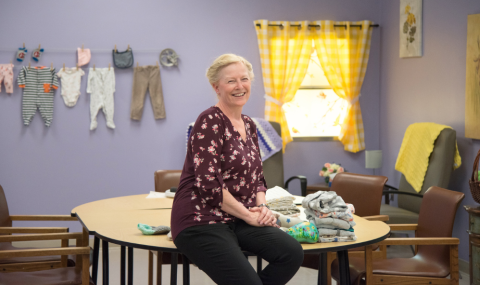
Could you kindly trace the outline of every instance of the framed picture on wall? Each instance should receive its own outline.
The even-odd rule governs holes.
[[[423,42],[422,37],[422,0],[400,0],[400,58],[417,57],[421,57],[422,55]]]
[[[465,137],[476,139],[480,139],[480,112],[477,110],[480,110],[480,14],[468,15],[467,34],[466,69],[466,84],[465,107]]]

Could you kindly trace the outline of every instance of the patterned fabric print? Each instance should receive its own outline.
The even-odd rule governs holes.
[[[61,80],[62,89],[61,94],[64,100],[65,105],[69,107],[74,107],[81,93],[80,90],[81,77],[85,74],[82,69],[78,69],[76,67],[72,68],[63,68],[56,74]]]
[[[105,114],[107,127],[114,129],[115,125],[113,120],[114,112],[114,103],[115,81],[114,68],[109,68],[90,68],[88,77],[87,92],[91,94],[90,99],[90,109],[91,121],[90,130],[96,129],[98,124],[96,118],[101,108]]]
[[[6,93],[13,93],[13,69],[14,65],[12,64],[0,64],[0,93],[1,91],[1,85],[2,81],[3,81],[6,91]]]
[[[172,234],[174,238],[180,231],[189,226],[232,221],[236,218],[221,210],[223,197],[222,188],[226,189],[232,194],[234,198],[246,207],[252,207],[256,205],[256,196],[258,191],[266,191],[266,185],[263,175],[262,163],[259,152],[258,141],[255,125],[248,116],[242,115],[246,131],[246,142],[242,139],[240,133],[235,129],[226,115],[218,107],[211,107],[201,114],[195,123],[191,134],[180,184],[176,194],[172,211]]]
[[[344,146],[344,149],[351,152],[357,152],[365,149],[363,121],[359,102],[360,92],[367,67],[369,56],[372,31],[371,21],[351,22],[318,21],[313,24],[320,25],[320,29],[313,30],[317,54],[328,81],[335,92],[339,97],[346,100],[349,104],[345,113],[339,137]],[[335,25],[346,25],[346,28],[335,28]],[[350,27],[350,25],[361,25],[361,27]]]
[[[308,28],[308,21],[295,22],[258,20],[254,22],[256,30],[261,61],[265,93],[265,119],[269,121],[274,121],[280,123],[284,150],[287,143],[291,142],[292,140],[282,105],[291,101],[304,78],[310,61],[312,39],[311,34],[312,29]],[[300,28],[296,26],[291,25],[300,25]],[[268,25],[273,23],[273,27]]]
[[[34,114],[38,108],[46,126],[50,126],[53,118],[54,96],[54,90],[58,88],[58,83],[57,78],[55,75],[55,69],[52,69],[44,67],[37,67],[33,68],[23,67],[17,79],[19,87],[24,88],[22,103],[22,110],[24,125],[28,126],[33,118]]]

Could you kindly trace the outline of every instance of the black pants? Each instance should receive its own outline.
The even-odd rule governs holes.
[[[265,285],[269,284],[276,285],[286,284],[296,273],[303,261],[303,250],[298,241],[279,229],[271,227],[258,227],[250,226],[241,219],[233,223],[204,225],[189,227],[181,232],[176,238],[174,242],[179,250],[218,284],[233,285]],[[242,252],[244,250],[256,254],[265,260],[270,264],[258,275]]]

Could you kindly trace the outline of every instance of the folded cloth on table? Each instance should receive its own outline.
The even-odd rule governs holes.
[[[347,203],[347,210],[345,211],[338,212],[322,213],[318,211],[306,209],[304,211],[306,215],[312,215],[319,218],[328,218],[328,217],[340,219],[351,222],[352,220],[353,222],[353,213],[355,213],[355,209],[353,205]]]
[[[322,228],[318,228],[319,236],[335,236],[339,237],[350,236],[355,236],[355,233],[351,231],[342,230],[338,229],[338,230]]]
[[[291,201],[295,200],[294,199],[293,195],[286,190],[278,186],[276,186],[267,190],[265,196],[267,203],[270,202],[274,202],[275,199],[278,199],[287,197],[287,199],[292,199]]]
[[[300,210],[293,204],[292,203],[293,207],[274,207],[270,206],[270,208],[271,210],[279,213],[283,215],[287,215],[292,216],[290,215],[299,214],[300,212]]]
[[[327,228],[333,228],[348,229],[356,225],[355,222],[349,222],[341,219],[328,217],[329,218],[318,218],[312,215],[307,215],[307,219],[318,227],[330,226]]]
[[[348,207],[346,205],[342,198],[333,191],[317,191],[316,193],[310,194],[306,196],[302,202],[302,206],[306,209],[310,209],[319,211],[323,213],[338,212],[346,211]]]
[[[329,225],[320,225],[320,228],[330,229],[339,230],[339,229],[342,230],[349,231],[353,232],[354,231],[353,227],[351,227],[348,229],[344,229]]]
[[[356,241],[358,237],[354,236],[319,236],[318,242],[326,243],[327,242],[345,242]]]

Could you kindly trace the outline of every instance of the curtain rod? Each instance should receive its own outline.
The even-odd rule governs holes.
[[[283,27],[283,24],[270,24],[267,26],[278,26]],[[307,26],[311,27],[320,28],[320,25],[312,25],[310,24]],[[301,24],[292,24],[294,25],[289,25],[292,27],[301,27]],[[347,27],[347,25],[334,25],[334,27]],[[368,27],[379,27],[379,25],[377,24],[373,24]],[[350,27],[362,27],[362,25],[350,25]],[[261,27],[261,24],[256,24],[256,26]]]

